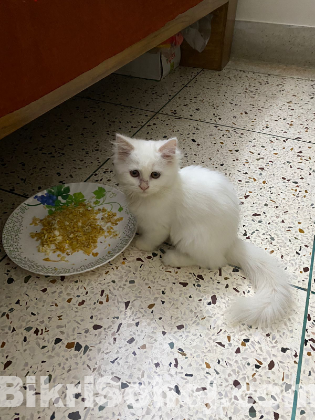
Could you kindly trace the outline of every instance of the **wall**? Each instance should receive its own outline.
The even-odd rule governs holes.
[[[239,0],[236,18],[232,50],[232,57],[235,59],[267,62],[276,64],[305,67],[315,67],[315,0]]]
[[[237,20],[285,24],[289,25],[308,26],[315,27],[315,0],[239,0],[236,18]]]

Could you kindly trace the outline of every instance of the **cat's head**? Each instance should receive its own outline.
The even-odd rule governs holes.
[[[114,162],[116,174],[121,185],[127,194],[138,195],[145,197],[162,191],[171,186],[174,182],[178,174],[180,153],[177,147],[177,139],[173,138],[166,140],[162,140],[158,141],[133,139],[117,134],[114,146]]]

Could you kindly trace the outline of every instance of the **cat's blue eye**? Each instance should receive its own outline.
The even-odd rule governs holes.
[[[139,177],[140,174],[138,170],[132,170],[131,172],[130,170],[130,175],[133,177]]]
[[[161,174],[158,172],[152,172],[151,174],[151,178],[156,179],[158,179],[159,178]]]

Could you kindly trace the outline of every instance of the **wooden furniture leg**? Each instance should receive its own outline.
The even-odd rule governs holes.
[[[211,23],[211,37],[204,51],[200,53],[189,46],[185,40],[182,45],[182,52],[181,65],[191,67],[196,67],[213,70],[222,70],[229,61],[233,36],[235,17],[237,4],[237,0],[230,0],[218,8],[213,13],[213,17]]]

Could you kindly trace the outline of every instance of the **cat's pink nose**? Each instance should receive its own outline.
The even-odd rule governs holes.
[[[138,186],[144,191],[146,190],[150,187],[146,184],[142,183]]]

